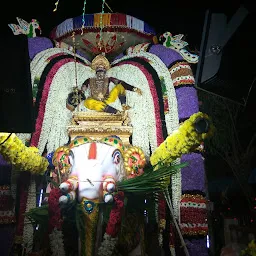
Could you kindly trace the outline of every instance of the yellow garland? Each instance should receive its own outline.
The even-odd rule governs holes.
[[[207,114],[201,113],[203,112],[199,112],[194,114],[181,125],[178,130],[176,130],[166,138],[166,140],[162,143],[160,145],[153,153],[150,158],[150,161],[153,166],[155,166],[160,163],[161,164],[168,164],[178,158],[182,155],[190,152],[194,150],[198,146],[199,146],[202,141],[208,137],[212,136],[214,128],[210,121],[210,123],[209,132],[200,134],[196,132],[194,124],[197,119],[203,118],[209,121],[210,120]]]
[[[44,174],[49,164],[46,158],[45,158],[40,155],[39,156],[38,149],[35,147],[26,147],[20,139],[14,134],[12,134],[8,139],[9,133],[0,133],[0,153],[4,158],[5,160],[11,164],[17,169],[23,171],[28,171],[35,174]]]

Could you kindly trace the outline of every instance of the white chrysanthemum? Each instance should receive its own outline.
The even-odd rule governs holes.
[[[105,233],[103,239],[103,241],[100,246],[98,250],[98,256],[110,256],[112,255],[117,243],[117,238],[113,238],[109,235]]]
[[[26,217],[24,219],[23,239],[23,246],[26,247],[26,248],[28,252],[32,251],[33,245],[33,239],[34,229],[32,224],[30,220]],[[28,193],[26,208],[26,212],[28,212],[32,209],[36,207],[36,183],[33,177],[31,177],[31,181],[29,186]]]
[[[62,231],[60,231],[55,228],[49,236],[50,240],[50,247],[52,252],[52,256],[65,256],[65,253],[63,239],[63,235]]]

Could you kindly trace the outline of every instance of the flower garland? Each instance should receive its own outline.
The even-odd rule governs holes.
[[[11,191],[11,189],[9,185],[0,185],[0,224],[7,224],[14,223],[16,222],[15,215],[15,207],[14,200],[12,197],[10,189]]]
[[[56,228],[54,228],[54,229],[50,235],[49,236],[50,240],[50,244],[52,252],[52,256],[65,256],[65,252],[64,248],[63,237],[62,231],[61,231]]]
[[[62,225],[62,221],[61,212],[59,204],[59,199],[62,194],[59,188],[53,188],[50,192],[48,200],[49,212],[50,219],[49,220],[49,230],[50,234],[52,232],[54,228],[57,228],[59,230],[61,230]]]
[[[161,194],[157,195],[160,197],[158,200],[158,210],[159,220],[158,227],[159,225],[158,241],[160,246],[162,247],[163,245],[163,232],[166,227],[166,208],[165,201],[162,197],[164,196]]]
[[[123,63],[119,65],[111,68],[108,72],[108,76],[115,77],[139,88],[142,92],[142,96],[132,92],[128,91],[126,92],[127,104],[132,108],[128,110],[131,121],[133,128],[132,144],[141,148],[145,154],[148,159],[150,152],[150,146],[154,148],[157,146],[156,135],[156,125],[154,103],[153,95],[149,89],[154,83],[148,72],[146,74],[142,72],[147,70],[141,70],[139,64],[138,66],[134,65],[137,63]],[[118,101],[111,105],[114,107],[118,107],[120,104]],[[135,74],[132,76],[129,74]],[[154,136],[150,136],[151,133]],[[147,117],[145,120],[145,116]]]
[[[15,243],[18,244],[22,244],[23,242],[24,221],[25,217],[24,212],[25,214],[27,203],[28,195],[28,191],[30,180],[30,175],[32,175],[28,172],[24,172],[22,173],[21,173],[19,181],[19,188],[20,186],[19,192],[20,196],[19,203],[19,212],[17,220],[16,232],[15,237]]]
[[[189,153],[194,147],[199,145],[205,139],[213,134],[214,128],[210,123],[209,131],[205,133],[197,133],[195,126],[195,121],[201,118],[205,118],[203,119],[210,120],[207,114],[200,112],[194,114],[181,125],[178,130],[175,131],[170,135],[167,138],[153,153],[150,158],[150,163],[154,166],[158,165],[159,163],[164,164],[172,163],[175,159],[179,157],[183,154]]]
[[[43,72],[48,64],[49,64],[50,60],[58,56],[67,56],[63,60],[66,64],[67,60],[73,62],[73,58],[74,54],[70,51],[65,49],[56,48],[52,48],[41,52],[36,55],[33,59],[31,63],[31,79],[33,84],[36,79],[41,79]],[[46,86],[44,85],[44,89],[40,105],[39,113],[37,119],[37,128],[32,138],[32,145],[37,146],[41,154],[44,149],[45,145],[38,145],[38,137],[40,134],[40,126],[41,128],[44,116],[44,111],[46,111],[45,106],[47,100],[50,87],[54,74],[59,70],[56,65],[51,69],[52,74],[48,74],[48,76],[45,83],[50,82],[48,86],[49,88],[45,88]],[[79,59],[87,65],[89,64],[89,61],[84,58],[79,56]],[[68,81],[72,87],[71,79],[74,77],[70,76],[63,81]],[[56,139],[51,140],[52,142],[59,139],[60,134],[62,135],[63,132],[60,132],[56,138]],[[60,88],[58,92],[65,92],[65,91]],[[83,75],[82,71],[80,77],[84,78],[84,73]],[[64,62],[59,62],[60,66],[62,66]],[[61,145],[65,143],[63,138]],[[65,105],[62,106],[62,108],[65,109]],[[66,91],[67,92],[69,92],[69,87]],[[39,120],[42,122],[38,125]],[[67,136],[65,133],[65,141]],[[61,83],[63,80],[59,84],[62,85]],[[66,126],[64,129],[66,130]]]
[[[103,237],[103,242],[101,244],[100,248],[98,250],[98,256],[111,256],[116,246],[118,239],[119,238],[114,237],[114,238],[109,235],[106,232]]]
[[[177,104],[175,92],[174,88],[171,81],[168,69],[166,67],[158,57],[148,53],[135,54],[131,54],[122,58],[113,63],[118,63],[123,60],[129,61],[130,58],[139,56],[143,58],[148,60],[150,64],[157,72],[158,76],[164,83],[168,85],[166,93],[168,97],[168,101],[171,103],[170,106],[172,111],[167,111],[165,115],[167,129],[170,134],[178,124],[178,117]],[[154,122],[161,123],[156,115],[149,119],[149,113],[155,114],[154,113],[158,114],[160,110],[153,107],[158,105],[158,98],[156,92],[154,92],[155,87],[151,80],[147,77],[149,83],[149,87],[151,91],[151,97],[153,97],[153,104],[147,101],[148,105],[145,109],[152,107],[152,110],[148,110],[147,114],[149,123],[147,125],[147,129],[149,133],[150,144],[151,150],[155,150],[163,140],[161,137],[162,129],[157,129],[156,125],[152,130]],[[160,199],[159,199],[156,212],[157,221],[162,224],[159,228],[159,244],[162,245],[163,235],[162,233],[165,227],[163,227],[165,221],[165,201]],[[181,196],[181,180],[180,178],[178,183],[180,186],[172,188],[177,192],[172,194]],[[129,64],[140,68],[138,63],[131,63]],[[136,119],[132,127],[136,127],[138,122]],[[146,131],[140,130],[141,135],[144,133],[144,135]],[[145,99],[145,92],[146,90],[142,90]],[[136,131],[134,129],[133,136],[136,135]],[[145,136],[139,136],[144,139]],[[158,141],[155,141],[155,138],[158,138]],[[145,120],[143,119],[138,118],[138,120]],[[141,143],[137,145],[141,147]],[[136,84],[142,84],[141,82]],[[137,101],[135,107],[137,107]],[[128,61],[124,63],[129,63]],[[145,76],[145,71],[143,73]],[[137,109],[140,111],[142,109]],[[178,201],[176,205],[174,206],[178,205]],[[134,140],[133,143],[134,146]],[[178,212],[178,210],[175,211]]]
[[[73,52],[67,49],[61,48],[51,48],[40,52],[35,56],[31,62],[30,66],[31,68],[31,80],[34,81],[35,77],[41,77],[41,75],[44,69],[49,62],[49,58],[58,54],[65,54],[74,55]],[[90,62],[86,59],[82,57],[79,56],[85,63],[90,64]]]
[[[50,236],[49,234],[50,241],[50,245],[52,253],[52,255],[57,256],[64,256],[65,254],[63,239],[62,226],[63,221],[62,219],[61,212],[59,204],[59,199],[62,194],[59,188],[55,188],[51,190],[48,200],[49,212],[49,230]]]
[[[157,55],[148,52],[144,52],[145,49],[139,52],[127,52],[128,56],[124,56],[121,58],[113,62],[113,64],[117,63],[123,60],[129,59],[135,57],[141,57],[147,59],[151,65],[157,73],[161,81],[165,86],[164,90],[162,90],[163,95],[163,99],[166,107],[165,110],[165,116],[166,126],[168,134],[170,134],[179,127],[178,107],[177,104],[176,94],[170,74],[168,69],[161,59]],[[172,197],[175,217],[178,217],[179,213],[179,203],[181,196],[181,173],[177,172],[171,177],[172,189]],[[154,132],[154,130],[150,131],[149,129],[149,136],[151,144],[151,149],[153,152],[156,148],[164,139],[160,140],[158,144],[152,143],[154,140],[154,136],[159,137],[159,131]],[[159,212],[159,218],[160,220],[165,218],[165,213],[163,216],[162,212],[158,206]],[[154,101],[157,101],[158,99],[156,95],[152,94]],[[153,123],[151,120],[147,127],[151,128]],[[176,163],[180,163],[180,159],[175,159]],[[150,109],[147,114],[151,111]]]
[[[60,146],[68,142],[69,138],[67,131],[67,127],[70,123],[72,117],[72,113],[66,108],[66,101],[68,94],[73,87],[75,76],[75,68],[73,62],[65,63],[65,58],[61,66],[56,66],[56,70],[53,69],[52,75],[48,77],[46,82],[49,86],[49,88],[43,88],[49,91],[42,95],[42,105],[40,105],[40,112],[38,118],[40,125],[36,128],[38,133],[35,137],[38,142],[39,153],[43,151],[47,145],[47,152],[51,152]],[[77,62],[78,81],[78,85],[81,86],[84,81],[89,77],[94,77],[94,72],[89,68],[83,64]]]
[[[108,71],[108,75],[116,77],[129,83],[130,84],[135,85],[142,90],[143,94],[143,101],[142,101],[130,92],[127,92],[127,102],[132,108],[129,112],[133,127],[135,128],[133,134],[133,145],[137,145],[141,147],[148,157],[149,156],[146,142],[145,131],[149,131],[150,145],[151,149],[155,149],[157,145],[155,138],[160,136],[159,132],[156,132],[155,117],[154,113],[159,113],[154,108],[153,102],[157,101],[157,95],[152,92],[154,91],[149,92],[149,87],[153,89],[154,87],[154,83],[150,77],[146,76],[149,85],[143,81],[145,77],[145,73],[142,65],[136,62],[128,61],[131,58],[140,56],[143,59],[147,59],[149,64],[154,68],[159,77],[163,77],[167,86],[167,93],[171,111],[165,115],[167,129],[169,134],[178,127],[178,116],[176,96],[168,70],[158,57],[148,53],[141,53],[136,55],[125,56],[112,63],[115,65],[119,65],[112,68]],[[142,126],[139,130],[135,129],[140,126]],[[143,118],[146,114],[147,119]],[[130,76],[130,74],[134,74],[134,76]],[[146,127],[142,127],[145,123]],[[136,137],[138,134],[138,142]],[[127,60],[127,63],[122,61]],[[146,110],[146,113],[142,112]],[[149,115],[153,114],[152,117]],[[141,120],[141,125],[139,120]],[[162,140],[158,142],[164,141]]]
[[[148,52],[144,52],[142,51],[138,53],[131,53],[127,56],[125,56],[113,62],[112,65],[114,65],[124,60],[128,60],[131,58],[135,57],[139,57],[144,58],[149,61],[150,64],[154,69],[158,75],[158,76],[164,83],[166,87],[166,93],[168,98],[169,110],[166,114],[165,116],[167,129],[168,133],[170,133],[176,129],[178,128],[179,124],[178,109],[175,90],[173,84],[172,80],[170,76],[169,71],[165,64],[163,62],[157,55]],[[128,84],[130,79],[134,79],[132,78],[138,74],[130,73],[129,71],[127,79],[128,79]],[[129,83],[135,85],[139,88],[143,90],[143,94],[144,92],[143,88],[139,87],[139,83]],[[134,76],[130,76],[130,74],[134,74]]]
[[[55,75],[59,69],[61,67],[65,64],[73,61],[73,59],[71,58],[66,58],[62,60],[61,60],[54,64],[54,65],[51,69],[47,75],[47,77],[42,91],[42,95],[39,107],[38,115],[36,121],[35,127],[35,131],[32,137],[31,144],[32,145],[38,147],[40,153],[42,154],[45,148],[46,143],[42,145],[39,142],[41,133],[45,131],[47,128],[47,132],[50,133],[50,127],[43,127],[44,123],[44,115],[47,110],[46,105],[52,81],[53,80]],[[52,106],[53,109],[56,106]],[[57,100],[56,98],[56,102],[58,102]]]
[[[98,255],[101,256],[111,256],[115,248],[115,246],[117,242],[117,237],[118,233],[120,230],[122,217],[124,206],[124,194],[121,190],[114,196],[114,200],[115,204],[111,211],[109,219],[104,236],[104,239],[99,249],[98,250]]]
[[[38,150],[36,147],[26,147],[22,142],[15,134],[1,133],[0,134],[0,152],[5,159],[13,165],[15,169],[23,171],[29,171],[29,172],[42,175],[46,170],[49,164],[47,160],[43,157],[39,155]]]
[[[21,140],[24,145],[29,146],[30,141],[31,137],[31,134],[29,133],[16,133],[16,136]]]
[[[205,197],[205,196],[198,194],[183,194],[182,197],[180,204],[181,213],[180,216],[180,225],[183,236],[187,236],[191,237],[200,235],[205,236],[206,236],[208,232],[207,215],[207,201]]]
[[[23,238],[23,247],[27,248],[26,249],[26,252],[31,252],[33,247],[33,236],[34,230],[33,226],[27,216],[24,219]],[[28,191],[26,207],[26,213],[30,211],[32,209],[36,207],[36,185],[35,180],[32,176],[31,179]]]

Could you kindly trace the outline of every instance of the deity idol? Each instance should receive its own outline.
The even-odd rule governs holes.
[[[110,104],[116,101],[118,97],[122,106],[122,110],[125,111],[130,108],[126,103],[126,90],[135,92],[141,95],[141,90],[121,80],[111,77],[107,77],[106,72],[110,68],[110,64],[106,57],[100,54],[95,57],[92,62],[91,67],[95,72],[95,77],[86,79],[82,86],[81,90],[75,89],[75,91],[70,93],[67,100],[67,108],[73,111],[84,99],[84,105],[87,109],[115,114],[119,112],[117,109],[109,105]],[[89,89],[89,97],[85,98],[84,93]],[[114,88],[110,91],[110,82],[115,84]]]

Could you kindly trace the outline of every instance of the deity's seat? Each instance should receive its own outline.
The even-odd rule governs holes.
[[[82,136],[89,137],[96,140],[109,136],[114,135],[118,136],[123,142],[126,146],[130,145],[129,139],[132,133],[132,127],[127,122],[127,115],[122,113],[115,114],[111,114],[103,112],[94,112],[88,111],[90,112],[73,112],[72,124],[68,128],[68,132],[71,140],[78,136]]]

